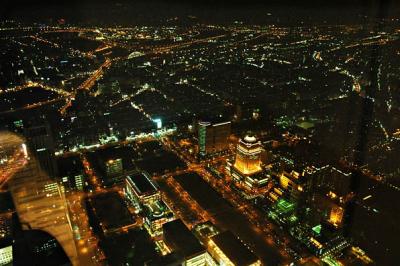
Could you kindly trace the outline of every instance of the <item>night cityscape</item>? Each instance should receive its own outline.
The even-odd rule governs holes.
[[[102,0],[21,2],[6,0],[0,12],[0,265],[57,265],[235,266],[284,265],[297,266],[398,265],[400,257],[400,133],[400,2],[375,0],[357,1],[224,1]]]

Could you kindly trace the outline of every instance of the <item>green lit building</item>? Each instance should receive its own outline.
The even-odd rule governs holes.
[[[268,214],[269,217],[279,224],[288,226],[289,225],[293,225],[298,221],[298,217],[295,214],[296,209],[296,205],[295,203],[285,199],[280,199],[275,203],[273,204]]]

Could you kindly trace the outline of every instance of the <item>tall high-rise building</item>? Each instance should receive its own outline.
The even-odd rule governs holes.
[[[259,172],[262,170],[261,165],[261,154],[263,150],[261,142],[257,140],[254,136],[247,135],[242,139],[240,139],[237,148],[236,156],[235,160],[234,167],[237,170],[242,174],[247,175],[251,175]]]
[[[199,153],[203,155],[205,155],[209,150],[210,152],[210,143],[214,142],[213,141],[212,127],[210,126],[213,125],[209,122],[199,122],[198,125],[198,135]]]
[[[198,124],[198,133],[199,151],[200,155],[204,155],[211,154],[223,151],[228,149],[229,145],[228,140],[231,130],[231,122],[212,123],[210,122],[200,121]]]
[[[49,124],[45,124],[43,125],[27,127],[24,130],[24,135],[27,141],[28,146],[35,157],[38,161],[41,169],[53,178],[57,177],[58,173],[57,166],[55,158],[55,146],[52,133]]]
[[[353,190],[351,185],[354,177],[352,173],[329,165],[327,165],[319,168],[313,167],[310,172],[310,178],[312,178],[312,187],[309,200],[308,201],[309,203],[315,211],[311,213],[322,213],[316,217],[310,216],[314,219],[317,218],[321,221],[322,227],[321,233],[329,238],[333,238],[337,236],[348,236],[352,224],[353,214],[352,209],[355,193]]]
[[[249,197],[253,197],[257,194],[253,193],[259,188],[266,185],[270,177],[264,173],[261,164],[261,155],[264,150],[260,141],[257,140],[256,137],[248,135],[242,139],[240,139],[237,148],[235,160],[232,166],[228,161],[228,164],[233,180],[237,183],[243,184],[246,188],[251,190],[253,192],[247,196]]]

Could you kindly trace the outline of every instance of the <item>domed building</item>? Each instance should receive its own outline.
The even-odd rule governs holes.
[[[261,155],[264,151],[263,147],[261,143],[255,136],[251,135],[246,135],[245,137],[239,140],[237,147],[235,160],[232,166],[228,164],[232,178],[235,182],[242,185],[249,190],[253,190],[267,184],[268,180],[267,176],[263,174],[263,170],[261,160]]]
[[[234,168],[242,174],[247,175],[251,175],[259,172],[262,170],[261,165],[261,154],[263,150],[261,142],[257,140],[254,136],[247,135],[242,139],[238,142]]]

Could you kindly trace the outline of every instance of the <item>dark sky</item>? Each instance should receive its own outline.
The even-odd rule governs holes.
[[[47,22],[61,18],[65,18],[69,23],[100,24],[125,24],[148,23],[157,23],[168,17],[175,16],[195,15],[205,22],[229,23],[235,20],[242,20],[249,23],[271,23],[271,19],[265,15],[272,12],[276,23],[277,16],[280,23],[297,23],[301,21],[317,23],[324,21],[331,23],[350,22],[365,19],[365,15],[370,18],[379,17],[399,17],[400,4],[393,0],[257,0],[132,0],[40,0],[25,1],[21,0],[3,0],[0,15],[1,19],[15,19],[21,21]]]

